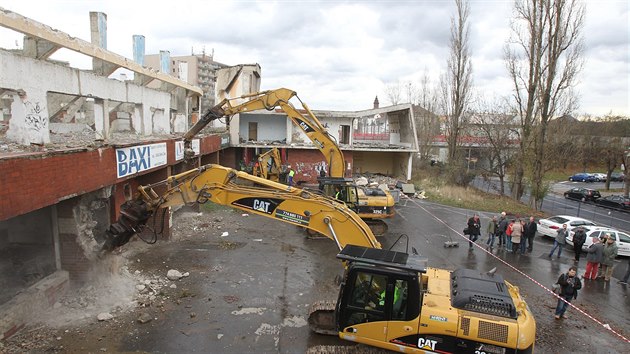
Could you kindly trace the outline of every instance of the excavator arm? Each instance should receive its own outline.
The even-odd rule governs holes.
[[[207,125],[214,120],[235,115],[235,114],[265,109],[270,111],[278,107],[285,112],[295,125],[299,127],[316,146],[324,156],[330,168],[327,175],[337,177],[343,177],[345,169],[343,154],[335,140],[307,106],[304,102],[299,99],[296,92],[285,88],[281,88],[241,96],[236,98],[226,98],[203,115],[201,119],[184,135],[185,155],[189,157],[194,156],[191,145],[192,138]],[[300,102],[306,115],[297,110],[289,101],[294,97]],[[232,102],[239,99],[248,100],[240,104],[236,104]]]
[[[107,229],[103,250],[110,251],[128,242],[132,236],[142,231],[148,220],[160,209],[187,204],[212,202],[295,225],[315,231],[335,241],[340,250],[346,245],[350,244],[372,248],[382,248],[364,221],[360,218],[344,204],[329,198],[303,190],[261,178],[223,166],[210,164],[202,166],[170,177],[158,183],[139,187],[135,199],[125,202],[121,208],[121,217]],[[167,185],[167,192],[160,194],[155,192],[155,188]]]
[[[282,166],[280,152],[275,146],[269,150],[259,155],[257,160],[257,164],[254,165],[253,174],[255,176],[271,180],[278,182]]]

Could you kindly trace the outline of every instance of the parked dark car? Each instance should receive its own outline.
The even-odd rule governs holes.
[[[571,176],[569,177],[569,181],[580,182],[595,182],[595,178],[592,174],[586,173],[578,173]]]
[[[596,200],[595,203],[600,206],[614,209],[621,210],[630,211],[630,198],[619,195],[610,195]]]
[[[614,172],[611,174],[610,181],[617,182],[623,182],[625,178],[624,174],[621,172]]]
[[[601,196],[600,192],[596,190],[592,189],[584,188],[572,188],[564,193],[564,198],[571,199],[580,200],[583,202],[589,202],[587,201],[593,202],[600,198]]]

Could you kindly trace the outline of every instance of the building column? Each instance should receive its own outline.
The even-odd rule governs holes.
[[[412,176],[413,161],[413,157],[414,153],[408,153],[407,171],[406,172],[407,176],[406,177],[407,181],[410,181]]]

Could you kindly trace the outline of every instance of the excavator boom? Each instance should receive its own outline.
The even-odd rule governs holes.
[[[209,110],[184,136],[185,152],[186,156],[193,156],[191,145],[192,138],[208,124],[214,120],[231,116],[235,114],[260,110],[264,109],[269,111],[279,108],[286,113],[295,125],[299,127],[316,146],[324,156],[329,166],[328,176],[343,177],[345,169],[343,154],[335,140],[303,101],[299,99],[296,92],[285,88],[280,89],[264,91],[235,98],[226,98]],[[297,110],[289,100],[296,98],[301,104],[306,116]],[[241,99],[247,100],[240,104],[234,102]]]
[[[254,166],[252,174],[255,176],[274,181],[279,182],[282,165],[281,159],[280,152],[275,146],[267,151],[259,155],[257,159],[257,162]]]
[[[140,231],[149,219],[158,209],[187,204],[211,202],[232,207],[306,228],[319,233],[335,241],[340,250],[348,243],[373,248],[381,248],[380,244],[362,219],[349,209],[345,204],[317,194],[261,178],[229,168],[218,165],[205,165],[170,177],[163,181],[153,184],[139,187],[138,196],[121,207],[121,215],[118,221],[109,227],[103,249],[110,250],[127,243],[132,236]],[[165,193],[159,194],[153,189],[163,185],[170,186]]]

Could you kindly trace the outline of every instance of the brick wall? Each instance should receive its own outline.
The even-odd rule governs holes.
[[[4,220],[47,206],[55,204],[60,200],[72,195],[93,191],[114,181],[116,177],[114,150],[110,148],[98,150],[56,154],[52,155],[28,155],[15,158],[6,158],[0,159],[0,199],[0,220]]]
[[[287,149],[287,159],[282,163],[292,165],[292,167],[296,172],[295,181],[303,181],[307,183],[316,183],[319,172],[323,167],[328,173],[328,166],[319,150],[291,149]],[[352,166],[353,159],[352,152],[344,152],[344,158],[346,161],[346,169],[348,165]],[[346,170],[345,178],[351,176],[351,170]]]
[[[100,149],[88,151],[79,149],[49,153],[32,153],[9,156],[0,158],[0,203],[0,220],[5,220],[47,206],[55,204],[61,200],[117,183],[115,147],[106,147]],[[213,135],[201,139],[200,146],[202,155],[210,154],[219,150],[221,141],[219,135]],[[176,164],[174,153],[174,140],[167,141],[168,165]]]

